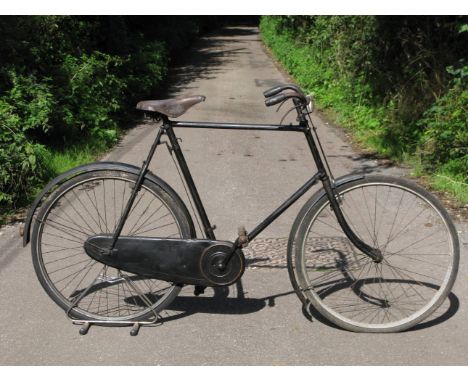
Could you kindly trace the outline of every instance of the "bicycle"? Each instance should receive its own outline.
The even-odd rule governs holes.
[[[83,323],[82,335],[94,323],[114,325],[134,324],[133,335],[137,333],[140,325],[155,322],[159,313],[175,299],[183,285],[195,285],[194,295],[202,294],[205,288],[231,285],[240,279],[245,269],[245,259],[242,249],[320,180],[323,186],[302,207],[291,229],[287,250],[287,264],[290,280],[297,295],[306,308],[344,329],[359,332],[395,332],[409,329],[432,314],[447,297],[455,281],[459,260],[459,242],[454,226],[448,214],[436,197],[409,180],[386,176],[348,175],[334,179],[311,118],[312,102],[297,85],[287,84],[274,87],[264,92],[266,106],[282,105],[290,99],[297,114],[297,124],[278,125],[262,124],[186,122],[170,120],[182,115],[191,107],[205,100],[204,96],[179,97],[166,100],[139,102],[137,108],[162,124],[141,168],[124,163],[97,162],[70,170],[50,182],[31,206],[24,227],[24,246],[31,240],[33,264],[40,283],[51,298],[76,322]],[[174,131],[178,128],[195,128],[303,132],[318,170],[310,179],[250,232],[241,227],[234,242],[217,240]],[[183,201],[169,185],[147,169],[157,147],[165,144],[175,157],[178,168],[203,229],[203,238],[197,238],[192,216]]]

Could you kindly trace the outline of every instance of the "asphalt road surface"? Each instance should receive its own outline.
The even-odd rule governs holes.
[[[164,314],[160,323],[153,327],[143,327],[137,337],[129,337],[129,327],[119,328],[91,327],[87,336],[81,336],[62,311],[47,296],[38,282],[31,263],[30,246],[23,248],[16,224],[0,229],[0,365],[468,365],[468,316],[467,305],[468,287],[467,256],[468,228],[457,222],[461,245],[461,262],[457,283],[445,304],[426,322],[407,332],[395,334],[357,334],[338,329],[303,314],[299,300],[293,292],[285,265],[286,241],[295,216],[315,187],[255,240],[251,247],[266,262],[253,263],[246,271],[239,285],[216,290],[208,289],[204,296],[194,298],[191,287],[187,287]],[[234,240],[239,224],[251,229],[306,181],[314,171],[312,159],[302,135],[296,133],[187,130],[177,132],[193,176],[212,223],[217,225],[216,236],[221,239]],[[256,28],[239,26],[224,29],[197,42],[188,53],[184,64],[172,72],[171,87],[166,95],[154,95],[154,99],[184,94],[203,94],[208,98],[179,119],[188,120],[227,122],[277,123],[281,117],[274,109],[265,107],[262,92],[273,85],[289,81],[265,51]],[[402,176],[406,171],[355,151],[341,129],[331,126],[316,115],[314,119],[335,175],[364,172]],[[152,123],[144,122],[135,127],[105,159],[141,165],[156,133]],[[159,148],[150,169],[172,185],[181,196],[185,194],[170,157],[164,148]]]

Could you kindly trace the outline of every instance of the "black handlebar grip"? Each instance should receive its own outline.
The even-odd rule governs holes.
[[[266,90],[263,94],[265,98],[268,98],[273,96],[277,94],[283,90],[284,86],[282,85],[278,86],[276,86],[270,89]]]
[[[284,94],[279,94],[281,95],[274,96],[269,98],[265,100],[265,105],[269,107],[277,104],[288,98],[288,95]]]
[[[279,93],[285,90],[292,90],[302,96],[305,96],[300,87],[294,84],[285,84],[283,85],[279,85],[267,90],[263,93],[266,99],[267,98],[268,98],[278,94]]]

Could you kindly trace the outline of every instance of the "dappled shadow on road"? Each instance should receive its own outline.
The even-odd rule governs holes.
[[[173,97],[178,95],[182,92],[189,94],[191,89],[197,89],[192,84],[194,81],[204,79],[214,79],[226,70],[223,66],[236,60],[237,56],[250,54],[249,50],[243,47],[233,47],[230,45],[251,39],[258,40],[258,35],[256,27],[245,27],[227,27],[199,39],[191,48],[187,53],[186,58],[181,58],[177,64],[170,72],[167,81],[170,86],[164,97]],[[158,95],[157,98],[163,98]]]
[[[256,32],[257,29],[254,26],[250,25],[246,25],[244,26],[236,26],[228,27],[221,29],[214,34],[212,35],[217,36],[223,36],[227,37],[240,36],[259,36]],[[259,38],[256,39],[259,40]]]
[[[354,154],[326,154],[328,160],[331,161],[335,158],[348,161],[353,163],[353,170],[346,174],[348,175],[361,175],[381,173],[388,173],[388,170],[393,168],[395,169],[399,169],[394,162],[375,153],[364,153],[358,154],[352,153]]]
[[[358,164],[358,167],[349,174],[365,174],[387,172],[385,171],[396,166],[392,161],[385,158],[375,153],[362,153],[358,155],[352,155],[346,156],[352,161]]]

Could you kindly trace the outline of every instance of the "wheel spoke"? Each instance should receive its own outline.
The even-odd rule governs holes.
[[[297,268],[294,272],[300,287],[300,292],[333,322],[346,328],[350,325],[363,331],[377,331],[416,323],[430,313],[436,297],[449,291],[447,274],[453,270],[452,265],[458,255],[452,250],[451,235],[442,214],[423,195],[406,185],[400,185],[398,180],[383,182],[362,180],[355,185],[344,186],[336,191],[343,201],[340,205],[344,217],[357,236],[369,244],[381,249],[384,261],[376,263],[354,247],[337,223],[335,216],[331,213],[328,200],[324,198],[320,204],[308,211],[309,220],[303,217],[304,234],[295,236],[299,242],[293,247],[297,257],[292,264]]]
[[[86,253],[83,246],[88,237],[100,234],[113,233],[121,217],[129,196],[128,190],[135,182],[127,177],[93,174],[83,176],[83,180],[72,180],[62,186],[63,191],[57,192],[49,205],[45,207],[44,216],[36,221],[40,226],[38,238],[37,255],[41,271],[38,275],[46,280],[55,301],[61,301],[78,313],[83,314],[88,318],[108,320],[112,319],[127,320],[148,315],[160,310],[159,306],[174,297],[177,286],[167,282],[125,273],[101,264],[90,258]],[[173,202],[163,201],[159,186],[153,188],[144,184],[140,190],[130,212],[126,223],[130,229],[124,230],[132,235],[157,233],[158,237],[189,237],[190,232],[181,232],[181,225],[177,219]]]

